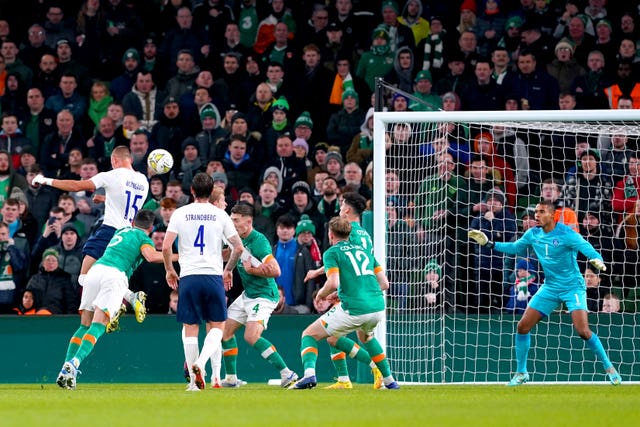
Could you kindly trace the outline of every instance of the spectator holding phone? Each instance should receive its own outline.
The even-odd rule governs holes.
[[[65,216],[65,212],[63,208],[56,206],[49,211],[49,217],[43,229],[43,231],[36,242],[31,252],[31,272],[37,272],[40,264],[42,254],[46,249],[59,244],[62,233],[62,228],[66,221],[69,217]]]

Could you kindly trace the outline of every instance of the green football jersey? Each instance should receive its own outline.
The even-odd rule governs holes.
[[[353,221],[355,222],[351,222],[352,228],[351,232],[349,236],[349,242],[354,245],[358,245],[363,247],[367,251],[373,254],[373,243],[369,234],[361,225],[360,223]],[[374,256],[374,267],[379,267],[379,263],[377,261]]]
[[[120,271],[124,272],[128,278],[132,275],[133,271],[139,266],[143,259],[141,252],[143,246],[148,245],[154,249],[154,244],[150,237],[142,230],[134,227],[135,228],[124,228],[117,231],[110,241],[102,257],[95,263],[115,268]]]
[[[336,270],[339,274],[339,280],[338,295],[345,311],[352,315],[360,315],[385,310],[384,298],[374,272],[374,265],[375,261],[370,251],[365,250],[362,246],[353,244],[347,241],[341,241],[329,248],[323,255],[324,268],[328,275]]]
[[[237,266],[244,288],[245,295],[249,298],[264,298],[276,302],[279,300],[279,295],[276,282],[274,278],[268,278],[252,275],[246,272],[241,262],[238,262]],[[266,237],[260,232],[254,230],[244,239],[242,239],[243,246],[254,256],[262,262],[266,262],[273,257],[271,245]]]

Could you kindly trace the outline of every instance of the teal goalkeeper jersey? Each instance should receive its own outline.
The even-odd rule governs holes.
[[[375,275],[375,261],[370,251],[365,250],[362,246],[353,244],[347,241],[342,241],[330,247],[324,254],[323,259],[324,267],[327,275],[337,272],[339,276],[338,296],[342,304],[343,309],[352,315],[360,315],[385,310],[385,304],[383,295]]]
[[[544,286],[553,288],[557,290],[586,289],[585,281],[577,263],[577,252],[581,253],[589,259],[598,259],[602,260],[602,256],[578,233],[571,228],[558,222],[553,230],[546,233],[539,227],[530,228],[521,238],[514,242],[495,242],[495,249],[501,252],[509,254],[520,254],[525,253],[526,249],[532,248],[535,252],[545,274]]]
[[[97,260],[96,264],[108,266],[125,273],[128,278],[132,275],[133,271],[139,266],[143,259],[141,250],[146,244],[155,250],[153,242],[147,234],[142,230],[134,227],[135,228],[124,228],[117,231],[110,241],[102,257]]]
[[[245,295],[249,298],[264,298],[276,302],[279,300],[279,295],[276,282],[274,278],[268,278],[252,275],[246,272],[240,260],[237,265],[238,272],[240,275],[244,288]],[[264,263],[273,257],[271,246],[268,240],[264,235],[254,229],[246,238],[242,240],[243,245],[251,254]]]

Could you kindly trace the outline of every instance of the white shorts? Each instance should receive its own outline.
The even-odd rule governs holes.
[[[372,335],[374,330],[377,325],[384,318],[385,310],[361,315],[351,315],[343,309],[341,303],[338,303],[328,311],[320,317],[321,323],[327,333],[331,336],[344,336],[354,331],[361,330],[368,336]]]
[[[98,264],[93,266],[86,275],[83,287],[81,301],[79,309],[93,311],[102,310],[110,317],[118,311],[122,303],[123,298],[128,288],[128,281],[125,273],[114,268]]]
[[[258,321],[262,323],[265,330],[267,329],[268,322],[272,313],[278,303],[264,298],[248,298],[244,291],[242,294],[228,307],[227,312],[228,318],[244,325],[249,321]]]

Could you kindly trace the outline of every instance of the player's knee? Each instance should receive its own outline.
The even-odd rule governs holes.
[[[252,346],[255,344],[260,337],[260,334],[256,332],[248,331],[244,333],[244,339],[246,343]]]
[[[592,334],[588,326],[584,327],[575,327],[576,332],[583,340],[587,340],[590,339]]]
[[[335,347],[335,346],[337,342],[338,338],[333,336],[331,336],[327,338],[327,343],[330,345]]]

